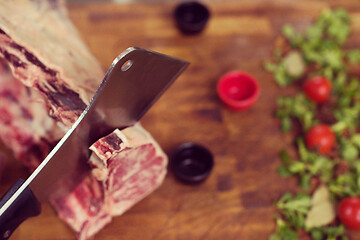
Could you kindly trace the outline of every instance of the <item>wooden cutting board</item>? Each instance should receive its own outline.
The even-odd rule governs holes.
[[[138,46],[185,59],[192,63],[188,69],[153,107],[142,122],[169,155],[179,143],[190,141],[199,143],[207,147],[213,152],[215,159],[215,166],[211,175],[202,185],[188,186],[177,182],[170,171],[161,187],[122,216],[114,218],[113,222],[96,235],[93,239],[110,240],[114,239],[131,240],[200,240],[231,239],[258,240],[266,239],[274,230],[275,224],[272,218],[276,211],[272,204],[286,191],[295,191],[297,182],[293,179],[282,179],[276,173],[276,169],[279,165],[278,152],[284,148],[292,148],[292,136],[280,134],[277,120],[273,117],[276,97],[282,92],[274,83],[270,74],[264,71],[262,67],[263,61],[270,58],[275,40],[279,34],[284,23],[291,23],[298,29],[304,29],[326,7],[342,6],[349,10],[353,21],[353,32],[347,46],[360,48],[360,5],[357,0],[305,1],[248,1],[206,2],[211,11],[211,18],[205,31],[196,36],[184,36],[175,27],[172,16],[175,3],[97,4],[69,4],[70,15],[88,45],[106,70],[116,55],[130,46]],[[221,75],[232,70],[243,70],[250,73],[259,80],[262,90],[260,98],[254,107],[245,112],[233,112],[225,108],[218,99],[216,92],[216,83]],[[44,204],[42,216],[28,220],[14,234],[12,239],[29,240],[43,240],[48,239],[65,240],[76,239],[72,231],[57,218],[55,213],[49,205]],[[26,170],[18,163],[11,161],[2,177],[0,189],[2,193],[18,177],[27,177]],[[300,239],[308,239],[305,235]],[[356,235],[351,233],[354,240]]]

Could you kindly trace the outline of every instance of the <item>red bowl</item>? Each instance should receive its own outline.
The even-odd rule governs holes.
[[[236,111],[240,111],[245,110],[251,107],[257,100],[260,94],[260,88],[258,83],[256,79],[247,73],[240,71],[234,71],[226,74],[221,77],[217,85],[217,91],[220,98],[229,108]]]

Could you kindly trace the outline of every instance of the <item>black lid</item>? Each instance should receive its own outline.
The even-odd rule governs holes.
[[[183,182],[190,184],[199,183],[206,179],[210,173],[213,167],[214,163],[213,157],[210,151],[204,147],[198,144],[190,142],[188,142],[180,145],[174,152],[171,158],[170,163],[170,167],[176,177]]]
[[[210,13],[206,6],[200,3],[195,1],[190,1],[192,2],[185,2],[178,5],[175,10],[174,15],[175,20],[179,29],[183,32],[187,34],[194,34],[200,32],[205,27],[208,20],[210,16]]]

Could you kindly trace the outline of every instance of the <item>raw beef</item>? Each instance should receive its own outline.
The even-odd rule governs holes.
[[[0,152],[0,178],[1,180],[3,170],[5,166],[6,160],[6,155],[4,153]]]
[[[13,150],[15,157],[21,161],[32,170],[39,164],[77,118],[88,103],[105,74],[100,66],[85,46],[68,17],[63,2],[54,0],[43,1],[25,0],[0,1],[0,137],[7,146]],[[114,129],[113,133],[98,140],[91,147],[92,154],[89,160],[92,170],[91,174],[74,190],[65,197],[50,199],[61,218],[75,231],[79,239],[88,239],[110,222],[112,217],[121,214],[156,189],[162,182],[166,173],[167,158],[150,134],[138,124],[121,131]],[[65,184],[60,191],[69,192]]]
[[[80,239],[84,239],[100,230],[101,227],[110,222],[111,216],[122,214],[145,196],[151,193],[155,186],[159,186],[165,176],[166,158],[156,143],[146,131],[137,124],[135,127],[126,129],[122,131],[117,130],[94,143],[90,149],[94,152],[90,158],[90,162],[93,167],[92,174],[93,177],[85,180],[82,184],[77,187],[73,193],[62,199],[52,199],[52,203],[57,209],[61,209],[59,216],[65,221],[71,225],[75,231],[80,233]]]

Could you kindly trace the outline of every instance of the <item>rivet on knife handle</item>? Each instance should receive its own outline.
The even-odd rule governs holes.
[[[3,214],[0,219],[0,239],[4,240],[8,239],[16,228],[24,221],[28,218],[39,215],[41,211],[41,206],[40,204],[33,194],[30,188],[26,187],[25,189],[19,196],[16,200],[11,203],[11,207],[10,205]],[[0,208],[5,204],[24,182],[24,180],[18,179],[0,200]]]

